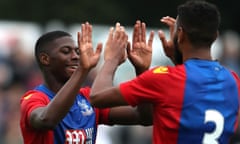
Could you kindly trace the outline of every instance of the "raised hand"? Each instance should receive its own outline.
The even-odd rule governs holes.
[[[176,20],[174,18],[167,16],[165,17],[163,17],[160,21],[167,25],[168,25],[170,33],[170,38],[171,39],[167,40],[166,39],[164,32],[161,30],[158,31],[158,34],[160,39],[162,43],[163,48],[166,55],[167,56],[174,62],[174,31]]]
[[[133,36],[132,41],[132,50],[129,45],[127,49],[128,57],[129,59],[134,66],[137,74],[139,74],[150,68],[152,57],[152,45],[154,34],[154,32],[152,31],[150,32],[150,36],[148,40],[148,42],[146,42],[146,24],[138,20],[134,26]]]
[[[121,26],[120,23],[116,23],[115,30],[114,32],[114,28],[110,28],[109,34],[108,37],[104,51],[104,59],[105,61],[109,60],[114,61],[116,60],[117,61],[119,65],[125,61],[127,56],[126,55],[126,49],[128,41],[128,37],[125,31],[124,27]]]
[[[102,45],[100,42],[97,46],[96,51],[95,53],[93,49],[92,38],[92,25],[90,25],[87,21],[86,23],[81,25],[81,32],[78,32],[78,44],[80,55],[80,60],[79,60],[81,68],[87,69],[91,69],[91,68],[96,66],[99,60],[102,49]]]

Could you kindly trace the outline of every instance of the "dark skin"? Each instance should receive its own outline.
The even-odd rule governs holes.
[[[98,44],[95,52],[93,51],[92,40],[92,26],[88,23],[86,23],[81,25],[81,32],[78,32],[78,47],[76,47],[72,37],[68,36],[63,37],[59,38],[48,44],[49,50],[47,53],[41,53],[39,57],[40,61],[42,65],[42,71],[44,79],[44,84],[52,91],[56,93],[55,97],[47,106],[34,109],[30,116],[30,123],[33,128],[37,129],[41,129],[45,130],[52,129],[63,119],[68,112],[74,102],[75,98],[78,93],[80,88],[88,74],[91,69],[97,65],[101,53],[102,47],[101,43]],[[113,124],[127,124],[125,125],[133,124],[150,125],[151,121],[147,121],[147,122],[142,119],[143,115],[139,114],[139,110],[142,110],[137,108],[133,108],[129,106],[112,108],[111,108],[109,116],[109,121]],[[126,47],[127,43],[127,36],[125,31],[119,31],[118,38],[120,37],[125,43],[121,45],[118,45],[118,47]],[[139,70],[135,70],[139,73],[149,67],[146,65],[150,65],[151,61],[150,61],[142,65],[141,64],[137,66]],[[132,61],[138,62],[133,59]],[[126,57],[125,58],[121,60],[124,61]]]
[[[38,108],[32,111],[30,118],[30,123],[34,128],[39,129],[51,129],[55,127],[57,123],[59,123],[67,113],[72,105],[79,90],[82,82],[84,82],[85,78],[90,70],[92,68],[96,65],[99,59],[101,51],[101,45],[99,44],[97,48],[96,52],[93,52],[91,42],[91,26],[87,23],[82,25],[81,30],[78,34],[78,41],[79,49],[75,46],[74,42],[71,37],[64,37],[57,39],[53,42],[48,45],[52,51],[47,53],[41,53],[39,58],[43,66],[42,70],[44,78],[44,84],[51,90],[56,93],[54,99],[45,107]],[[81,54],[79,56],[77,51]]]
[[[167,16],[165,17],[163,17],[160,21],[167,25],[169,28],[170,34],[170,38],[171,39],[167,40],[163,31],[161,30],[159,30],[158,34],[161,41],[162,41],[162,45],[164,49],[165,54],[172,60],[174,64],[182,63],[183,62],[191,58],[195,58],[208,60],[212,60],[210,48],[210,46],[206,47],[197,47],[194,45],[192,45],[188,38],[187,34],[184,31],[178,24],[178,17],[177,20],[171,17]],[[176,46],[180,52],[181,56],[182,54],[182,58],[181,62],[177,60],[174,54],[176,50]],[[218,35],[218,33],[217,32],[215,38],[216,39]]]
[[[90,96],[92,105],[99,107],[110,107],[128,105],[124,98],[121,94],[119,86],[112,86],[112,82],[114,74],[121,61],[123,56],[119,55],[124,52],[124,49],[116,49],[118,48],[110,45],[108,50],[105,49],[104,53],[106,58],[104,63],[93,84],[92,90]],[[183,29],[177,25],[178,19],[176,20],[170,17],[165,17],[160,20],[169,26],[170,32],[170,40],[167,41],[163,32],[159,30],[159,37],[162,42],[164,50],[166,54],[174,63],[178,63],[177,62],[174,56],[174,47],[178,47],[183,57],[182,62],[192,58],[196,58],[208,60],[212,60],[210,53],[210,47],[200,47],[196,48],[196,46],[192,45],[189,40],[187,35]],[[150,45],[143,45],[145,50]],[[146,113],[152,113],[150,111]],[[175,43],[173,42],[175,38]]]
[[[119,45],[124,45],[125,41],[120,39],[121,35],[119,37],[118,32],[124,31],[124,28],[117,24],[116,29],[114,35],[112,30],[109,35],[110,35],[106,44],[104,55],[104,63],[94,82],[92,91],[91,92],[91,102],[94,106],[99,107],[111,107],[118,106],[127,105],[126,101],[125,101],[120,92],[118,86],[112,86],[113,81],[114,73],[119,65],[124,61],[125,55],[125,48],[116,47]],[[132,50],[128,44],[127,51],[130,61],[138,60],[134,62],[136,63],[132,62],[136,69],[138,69],[142,72],[146,71],[149,68],[152,55],[152,43],[154,34],[155,33],[151,32],[148,42],[146,42],[146,27],[145,23],[141,23],[140,21],[137,21],[134,27],[133,35]],[[139,107],[139,111],[141,111],[142,119],[144,118],[146,122],[147,121],[152,123],[152,104],[145,103]],[[140,67],[142,65],[146,65],[146,68]],[[100,86],[99,82],[103,83]]]

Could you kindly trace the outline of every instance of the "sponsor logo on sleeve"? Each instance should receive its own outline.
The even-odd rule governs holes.
[[[168,68],[164,66],[162,66],[155,68],[153,71],[153,73],[160,74],[164,74],[168,73]]]
[[[23,100],[24,99],[25,100],[29,99],[32,95],[33,94],[31,94],[24,96]]]

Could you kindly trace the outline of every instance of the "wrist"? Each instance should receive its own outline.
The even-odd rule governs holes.
[[[148,70],[148,68],[135,68],[136,75],[139,75]]]
[[[104,62],[106,64],[114,66],[118,66],[120,62],[118,61],[120,60],[114,59],[105,59]]]
[[[114,73],[116,70],[119,64],[119,61],[114,59],[112,60],[108,59],[110,60],[105,60],[103,66],[103,68],[106,72],[107,70],[107,73]]]

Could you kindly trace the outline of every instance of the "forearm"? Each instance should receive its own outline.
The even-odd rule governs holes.
[[[76,71],[72,76],[65,84],[57,93],[56,95],[49,105],[49,110],[48,108],[49,113],[54,112],[59,112],[59,119],[63,118],[67,112],[68,112],[75,100],[81,86],[84,82],[87,76],[88,72],[88,70],[83,70],[79,71]]]
[[[46,129],[51,129],[55,127],[66,115],[73,104],[75,100],[81,86],[81,85],[84,81],[88,73],[88,69],[87,71],[83,70],[80,71],[76,71],[72,76],[66,83],[56,94],[49,104],[45,107],[44,107],[32,112],[30,121],[33,126],[33,127],[37,128]]]
[[[118,61],[111,60],[113,61],[107,60],[109,61],[105,61],[101,69],[96,77],[92,86],[91,93],[91,98],[93,98],[97,92],[98,93],[100,91],[110,87],[113,86],[113,80],[115,72],[117,69],[118,65]]]
[[[120,93],[118,87],[113,87],[113,80],[115,72],[116,71],[118,66],[118,62],[114,60],[112,61],[105,61],[100,71],[95,79],[94,83],[93,83],[91,92],[90,97],[90,101],[93,106],[101,108],[108,107],[118,106],[122,105],[126,105],[126,103]]]
[[[144,104],[140,104],[138,105],[136,110],[138,114],[138,119],[139,117],[140,124],[147,126],[152,125],[153,117],[152,112],[153,114],[153,108],[152,104],[146,103],[142,103]]]

